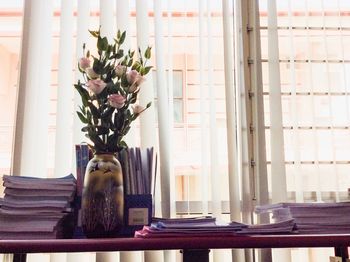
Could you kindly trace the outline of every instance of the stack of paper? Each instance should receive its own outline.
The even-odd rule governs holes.
[[[283,220],[279,222],[266,224],[261,224],[249,225],[245,228],[243,228],[239,231],[236,233],[241,234],[276,234],[289,233],[293,232],[295,225],[294,219],[286,219],[288,220]]]
[[[150,226],[146,226],[141,230],[135,232],[135,237],[149,238],[160,237],[193,236],[201,236],[220,235],[218,236],[227,235],[233,235],[239,230],[240,230],[248,225],[240,223],[233,222],[229,223],[218,222],[215,218],[211,217],[198,217],[194,218],[167,219],[154,219]]]
[[[277,221],[285,220],[287,218],[294,219],[297,232],[302,233],[350,233],[350,202],[341,202],[339,203],[283,203],[271,205],[260,206],[256,208],[256,213],[260,214],[261,213],[271,212],[273,214],[273,218]]]
[[[31,239],[54,238],[60,238],[64,236],[68,230],[73,227],[73,209],[71,205],[74,199],[76,187],[76,180],[73,175],[55,179],[47,179],[19,176],[5,176],[3,178],[3,184],[5,188],[5,195],[0,204],[0,239]]]

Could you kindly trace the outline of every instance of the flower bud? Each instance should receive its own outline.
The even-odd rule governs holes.
[[[110,105],[111,106],[118,109],[122,108],[124,105],[126,100],[125,97],[119,94],[113,94],[108,97],[108,101]]]
[[[93,79],[95,80],[90,80],[87,82],[87,86],[90,91],[95,94],[99,94],[103,91],[107,84],[103,81],[99,79]]]
[[[133,93],[139,89],[138,87],[145,81],[145,78],[141,75],[135,70],[130,70],[126,75],[128,83],[131,85],[128,90],[129,93]]]
[[[133,113],[135,114],[139,114],[143,112],[146,108],[140,105],[136,104],[133,106],[132,105]]]
[[[85,69],[85,71],[89,77],[89,78],[94,79],[98,78],[100,76],[92,69],[94,68],[89,67]]]
[[[135,82],[136,78],[139,73],[135,70],[132,70],[128,72],[127,71],[126,76],[127,80],[130,85],[131,85]]]
[[[89,58],[83,57],[79,59],[79,67],[84,71],[88,68],[90,67],[90,60],[88,59]]]
[[[119,77],[121,77],[126,71],[126,66],[121,65],[117,65],[115,68],[116,75]]]

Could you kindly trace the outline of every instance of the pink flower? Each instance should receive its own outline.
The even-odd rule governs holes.
[[[89,77],[89,78],[94,79],[98,78],[100,76],[92,69],[94,68],[89,67],[85,69],[85,71]]]
[[[121,77],[126,71],[126,66],[121,65],[117,65],[115,68],[116,75],[119,77]]]
[[[79,66],[81,69],[85,71],[86,69],[90,67],[90,60],[88,58],[84,57],[83,57],[79,59]]]
[[[135,114],[139,114],[143,112],[146,108],[140,105],[136,104],[133,106],[132,105],[133,113]]]
[[[103,81],[99,79],[93,79],[95,80],[90,80],[87,82],[87,86],[89,90],[95,94],[99,94],[103,91],[106,86],[106,83]]]
[[[123,107],[125,103],[126,100],[125,97],[119,94],[113,94],[109,96],[108,99],[110,106],[114,107],[118,109]]]
[[[128,82],[131,86],[130,86],[128,91],[131,93],[133,93],[138,90],[138,88],[145,80],[145,78],[139,74],[136,70],[132,70],[126,73],[126,77]]]

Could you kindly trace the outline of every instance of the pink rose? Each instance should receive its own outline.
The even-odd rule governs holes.
[[[146,108],[140,105],[136,104],[133,106],[132,105],[133,113],[135,114],[139,114],[143,112]]]
[[[113,94],[109,96],[108,99],[110,106],[114,107],[118,109],[123,107],[125,103],[126,100],[125,97],[119,94]]]
[[[89,67],[85,69],[85,71],[89,77],[89,78],[94,79],[98,78],[100,76],[92,69],[94,68]]]
[[[126,71],[126,66],[121,65],[117,65],[115,68],[116,75],[119,77],[121,77]]]
[[[79,59],[79,66],[81,69],[85,71],[86,69],[90,67],[90,60],[88,58],[84,57],[83,57]]]
[[[95,94],[99,94],[103,91],[106,86],[106,83],[103,81],[99,79],[93,79],[95,80],[90,80],[87,82],[87,86],[89,90]]]
[[[128,82],[131,86],[129,88],[129,92],[132,93],[138,90],[138,88],[145,80],[145,78],[139,74],[136,70],[130,70],[126,75],[127,80]]]

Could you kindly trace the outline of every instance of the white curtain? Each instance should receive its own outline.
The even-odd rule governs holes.
[[[202,0],[111,1],[107,0],[61,0],[60,5],[51,1],[24,1],[23,30],[19,72],[15,131],[11,173],[16,175],[61,176],[76,169],[72,145],[84,141],[80,122],[74,111],[80,103],[80,98],[71,85],[80,77],[75,63],[82,53],[82,44],[90,42],[88,29],[96,30],[100,24],[102,33],[111,39],[118,28],[127,31],[126,47],[145,49],[148,45],[152,46],[152,64],[155,69],[141,89],[140,104],[154,101],[151,108],[142,115],[138,124],[134,125],[128,137],[129,145],[156,146],[159,158],[159,169],[156,199],[156,215],[165,217],[186,216],[211,213],[222,220],[236,220],[250,223],[257,222],[252,214],[253,205],[285,201],[337,201],[347,199],[346,189],[350,186],[347,176],[350,150],[348,128],[350,124],[349,91],[349,56],[346,47],[350,42],[348,33],[350,26],[345,18],[350,6],[343,1],[328,1],[224,0],[220,1]],[[72,262],[82,258],[87,261],[174,261],[179,258],[173,252],[123,252],[111,254],[78,254],[43,256],[47,261],[65,260]],[[215,251],[210,253],[212,261],[252,261],[252,251]],[[320,255],[312,251],[291,250],[281,252],[275,260],[291,261],[320,259]],[[270,261],[270,252],[261,253],[262,261]],[[55,41],[54,34],[59,36],[58,46]],[[57,69],[57,78],[52,76]]]
[[[96,25],[95,15],[99,14],[97,25],[101,25],[101,33],[111,39],[118,28],[128,31],[127,45],[133,49],[135,44],[143,50],[148,45],[153,46],[153,60],[156,71],[156,82],[150,77],[142,89],[139,102],[153,100],[156,92],[157,117],[153,108],[140,118],[140,139],[130,138],[132,144],[140,142],[142,146],[157,146],[159,157],[160,195],[156,195],[157,203],[162,205],[160,216],[167,217],[176,217],[176,200],[183,202],[176,194],[189,194],[184,199],[188,204],[185,212],[191,214],[193,197],[190,192],[180,191],[181,186],[189,187],[194,181],[196,188],[203,187],[199,194],[203,202],[200,211],[205,214],[212,212],[216,217],[224,219],[223,209],[232,210],[228,219],[241,220],[240,203],[240,173],[236,172],[238,168],[237,147],[238,135],[236,129],[237,118],[236,92],[233,79],[233,2],[228,0],[217,3],[210,1],[194,1],[189,5],[184,1],[154,1],[153,6],[147,1],[128,2],[124,1],[111,2],[106,0],[94,1],[78,1],[74,4],[70,1],[61,0],[60,15],[58,78],[55,143],[55,177],[74,169],[74,162],[73,145],[85,141],[80,131],[81,125],[72,109],[79,105],[79,96],[72,92],[72,84],[80,77],[76,69],[75,80],[72,73],[78,59],[81,55],[83,42],[89,44],[89,35],[87,30]],[[33,34],[28,37],[28,31],[40,32],[39,25],[46,28],[47,33],[40,35],[47,43],[51,38],[49,22],[53,15],[52,7],[46,4],[45,15],[39,14],[35,15],[35,20],[29,18],[33,11],[42,10],[40,1],[26,1],[25,19],[39,23],[33,25],[26,22],[23,32],[21,83],[20,88],[33,92],[30,88],[41,88],[23,77],[34,77],[36,73],[24,69],[29,65],[25,55],[35,56],[35,50],[28,49],[26,42],[38,49],[37,45],[32,45],[30,41],[39,41],[39,34]],[[176,257],[175,252],[164,252],[163,256],[158,252],[135,253],[121,252],[120,256],[116,254],[99,253],[95,255],[84,254],[52,255],[51,261],[66,259],[71,262],[82,256],[91,261],[142,261],[175,261]],[[25,147],[19,147],[22,136],[26,137],[27,142],[32,135],[30,121],[24,122],[29,128],[21,128],[21,117],[31,119],[36,112],[28,110],[22,112],[19,106],[14,158],[23,157],[23,162],[14,166],[20,170],[33,160],[27,156]],[[202,172],[196,171],[195,176],[177,175],[176,159],[179,154],[179,148],[175,149],[176,143],[185,144],[181,165],[200,165]],[[214,261],[219,261],[231,257],[230,252],[214,251]],[[190,147],[190,141],[199,130],[200,148]],[[195,91],[200,95],[201,107],[196,109],[192,103],[196,98]],[[179,124],[174,123],[174,107],[182,114]],[[197,114],[201,124],[197,125],[189,117],[190,112]],[[200,25],[193,31],[186,29],[188,22]],[[40,96],[41,103],[48,103],[49,95]],[[184,26],[183,35],[178,36],[178,26]],[[197,43],[194,50],[187,49],[187,44]],[[47,119],[48,112],[41,109],[42,119]],[[231,202],[228,209],[222,206],[223,200]],[[243,257],[243,253],[233,252],[233,258]],[[175,74],[181,70],[181,80],[175,80]],[[46,49],[45,58],[50,60],[50,49]],[[219,190],[224,184],[229,183],[224,193]],[[48,176],[43,165],[41,175]],[[52,69],[47,62],[45,68],[48,72]],[[30,93],[20,99],[31,99]],[[181,88],[174,86],[175,81],[181,84]],[[177,188],[173,186],[179,184],[180,178],[184,181]],[[218,74],[224,80],[217,81]],[[31,101],[19,104],[31,105]],[[72,48],[75,37],[76,49]],[[43,141],[46,135],[42,135],[39,140]],[[169,138],[178,136],[177,141]],[[194,154],[199,154],[199,162]],[[47,80],[43,85],[50,86]],[[41,104],[40,108],[49,108]],[[139,135],[133,130],[133,136]],[[156,130],[155,117],[158,121]],[[75,20],[77,26],[72,26]],[[48,79],[51,73],[46,73]],[[180,89],[181,95],[176,94]],[[77,15],[73,17],[76,9]],[[220,94],[215,90],[219,88]],[[189,160],[185,158],[192,155]],[[19,175],[25,174],[19,171]]]
[[[346,130],[349,125],[348,94],[348,78],[346,72],[348,68],[347,56],[343,45],[347,41],[349,24],[344,22],[348,16],[345,11],[350,9],[349,2],[339,1],[272,1],[259,0],[260,12],[263,80],[264,92],[264,100],[270,107],[265,107],[265,125],[267,137],[267,159],[272,196],[271,201],[301,201],[343,201],[348,199],[346,192],[350,182],[346,176],[348,168],[344,161],[347,157],[347,145],[342,144],[349,135]],[[303,250],[294,249],[286,256],[293,261],[328,261],[328,256],[332,254],[332,249],[320,249]],[[282,260],[286,261],[287,257]]]

